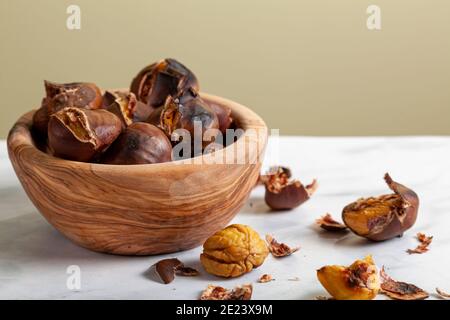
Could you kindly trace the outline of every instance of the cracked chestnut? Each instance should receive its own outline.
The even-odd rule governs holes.
[[[121,131],[121,123],[118,117],[111,113],[105,110],[92,110],[69,107],[61,110],[50,116],[48,127],[48,135],[49,145],[55,156],[71,160],[86,162],[91,160],[107,148],[119,135]]]
[[[196,134],[201,134],[202,144],[203,148],[212,142],[214,142],[214,138],[218,133],[219,124],[217,116],[211,108],[201,98],[195,90],[189,89],[180,96],[175,98],[169,96],[161,110],[160,117],[160,123],[159,125],[168,137],[177,140],[177,136],[171,136],[176,130],[181,129],[186,130],[190,135],[192,140],[196,139]],[[213,135],[208,139],[205,134],[207,131]]]
[[[120,91],[106,91],[103,97],[102,103],[102,107],[118,116],[122,123],[123,130],[124,129],[134,122],[144,121],[149,117],[151,113],[146,105],[136,99],[136,97],[133,93],[129,93]]]
[[[349,229],[358,235],[374,241],[381,241],[404,235],[402,234],[414,225],[418,214],[419,200],[418,196],[415,192],[401,184],[396,182],[386,173],[384,179],[388,186],[394,193],[383,195],[376,197],[362,198],[346,206],[343,210],[342,217],[344,222]]]
[[[174,96],[190,87],[199,90],[199,85],[196,76],[185,66],[176,60],[168,58],[152,64],[141,70],[133,80],[130,87],[130,91],[135,94],[138,100],[143,102],[152,108],[156,108],[164,104],[168,96]]]
[[[94,83],[80,83],[82,82],[61,84],[55,83],[48,81],[44,81],[44,83],[46,94],[42,101],[41,106],[35,113],[33,117],[33,128],[37,133],[43,137],[47,137],[48,123],[51,115],[56,112],[66,107],[74,107],[90,109],[97,109],[101,107],[102,96],[99,88]]]
[[[136,122],[127,127],[126,129],[104,154],[102,158],[101,162],[107,164],[125,165],[140,164],[146,164],[159,163],[171,161],[172,157],[172,147],[170,141],[160,129],[150,124],[141,122]]]

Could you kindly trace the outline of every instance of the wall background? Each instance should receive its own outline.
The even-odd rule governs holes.
[[[64,82],[75,81],[92,81],[103,87],[126,87],[140,68],[163,57],[176,57],[193,70],[201,81],[202,90],[236,100],[255,109],[272,128],[280,128],[282,134],[315,135],[387,135],[450,134],[450,2],[446,0],[357,0],[279,0],[275,1],[239,0],[58,0],[0,0],[0,92],[2,97],[0,112],[0,138],[4,138],[15,120],[24,112],[38,106],[43,93],[43,79]],[[66,9],[69,4],[81,5],[83,27],[78,31],[66,30]],[[369,4],[378,4],[382,11],[382,31],[369,31],[366,27],[366,9]]]

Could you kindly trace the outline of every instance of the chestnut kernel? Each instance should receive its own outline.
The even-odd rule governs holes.
[[[404,232],[413,226],[416,220],[418,211],[419,201],[418,195],[410,189],[396,182],[386,173],[384,178],[388,186],[393,192],[392,194],[383,195],[376,197],[362,198],[346,206],[343,210],[342,217],[344,222],[348,228],[358,235],[374,241],[381,241],[390,239],[395,237],[402,236]]]
[[[160,129],[150,124],[141,122],[136,122],[127,127],[126,129],[104,154],[102,158],[102,163],[119,165],[120,164],[126,165],[137,164],[146,164],[159,163],[171,161],[172,157],[172,147],[170,141]]]
[[[349,266],[331,265],[324,266],[317,271],[317,276],[319,281],[332,297],[337,300],[371,300],[376,297],[380,289],[380,276],[371,255],[367,255],[363,260],[357,260]]]
[[[50,116],[48,127],[48,134],[49,146],[53,151],[55,156],[71,160],[87,162],[107,148],[119,135],[121,131],[121,123],[118,117],[111,113],[105,110],[92,110],[69,107],[61,110]]]
[[[196,76],[186,67],[175,59],[165,59],[150,65],[141,70],[131,83],[130,91],[135,94],[138,100],[143,102],[152,108],[156,108],[164,104],[167,97],[178,95],[179,92],[191,87],[199,91],[199,85]]]

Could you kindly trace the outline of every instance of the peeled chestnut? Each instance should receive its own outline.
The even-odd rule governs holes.
[[[33,128],[41,137],[47,137],[48,122],[52,114],[66,107],[76,107],[90,109],[96,109],[101,107],[102,96],[99,88],[94,83],[75,83],[59,84],[48,81],[44,81],[46,95],[43,99],[40,108],[35,113],[33,117]]]
[[[143,102],[152,108],[156,108],[164,104],[165,101],[168,96],[174,96],[190,87],[199,90],[199,85],[196,76],[186,67],[175,59],[165,59],[150,65],[141,70],[131,83],[130,91],[135,94],[138,100]]]
[[[403,185],[396,182],[386,173],[384,178],[388,186],[394,193],[377,197],[362,198],[346,206],[343,210],[342,217],[344,222],[348,228],[358,235],[376,241],[381,241],[393,238],[398,236],[402,236],[404,232],[413,226],[416,220],[418,211],[419,201],[418,195],[413,191]]]
[[[107,164],[127,165],[136,164],[148,164],[166,162],[171,161],[172,157],[172,147],[170,142],[166,135],[157,127],[148,123],[136,122],[127,127],[126,129],[104,154],[102,158],[101,162]]]
[[[194,89],[191,88],[176,98],[169,96],[166,100],[164,106],[161,110],[160,117],[160,123],[159,125],[169,138],[178,138],[172,136],[175,130],[180,129],[186,130],[191,135],[191,141],[197,138],[196,134],[201,134],[201,140],[203,148],[212,142],[214,135],[218,134],[219,123],[216,115],[212,109],[204,102]],[[212,137],[206,138],[204,133],[209,130]]]
[[[376,297],[380,289],[380,276],[371,255],[370,255],[361,260],[357,260],[352,264],[349,267],[337,265],[331,265],[325,266],[317,270],[317,276],[319,281],[332,297],[337,300],[370,300]]]
[[[112,113],[102,109],[96,110],[92,110],[70,107],[61,110],[50,116],[48,127],[48,134],[49,146],[53,151],[54,155],[66,159],[85,162],[89,161],[106,149],[119,135],[121,131],[121,123],[119,118]]]
[[[134,122],[138,122],[146,120],[150,115],[151,113],[148,108],[145,104],[137,100],[135,94],[119,91],[106,91],[103,97],[102,104],[102,108],[103,108],[117,115],[122,122],[123,128],[124,129],[129,125]]]

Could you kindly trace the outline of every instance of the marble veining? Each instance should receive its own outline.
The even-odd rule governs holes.
[[[311,137],[282,137],[269,142],[265,167],[278,163],[292,167],[294,176],[306,183],[317,177],[320,184],[317,194],[301,207],[289,212],[271,213],[263,201],[263,188],[255,189],[246,205],[232,222],[249,224],[261,234],[271,233],[280,241],[301,247],[300,251],[287,258],[275,259],[271,255],[261,267],[238,279],[225,280],[206,274],[201,267],[198,258],[201,248],[169,255],[149,257],[125,257],[94,253],[75,245],[61,235],[43,219],[28,199],[18,182],[8,159],[5,141],[0,141],[0,298],[6,299],[196,299],[208,283],[231,287],[237,284],[254,282],[264,273],[270,273],[277,280],[264,284],[254,283],[254,299],[310,299],[326,293],[317,280],[315,270],[326,264],[347,264],[370,253],[379,266],[385,265],[392,278],[413,283],[430,292],[433,300],[435,286],[450,292],[450,231],[450,197],[450,137],[373,137],[369,138]],[[381,243],[371,243],[350,233],[341,235],[323,232],[314,225],[315,219],[328,211],[338,218],[344,205],[363,196],[377,195],[389,192],[382,178],[385,172],[389,172],[394,179],[410,187],[420,195],[421,205],[417,224],[401,238]],[[176,257],[201,271],[201,276],[193,278],[178,277],[172,284],[164,285],[150,280],[146,272],[148,267],[163,257]],[[429,252],[421,255],[408,255],[405,251],[418,245],[414,235],[419,231],[435,236]],[[81,289],[74,291],[67,289],[66,283],[68,276],[66,270],[69,265],[78,265],[81,269]]]

